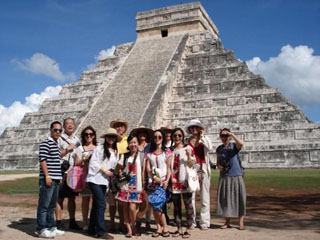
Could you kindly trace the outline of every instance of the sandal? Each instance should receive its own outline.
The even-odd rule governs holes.
[[[152,237],[155,238],[159,237],[161,234],[162,233],[155,231],[157,232],[152,233]]]
[[[170,237],[170,232],[168,231],[164,232],[163,230],[162,235],[162,237]]]
[[[220,229],[224,229],[231,228],[231,227],[232,226],[228,225],[225,224],[221,226]]]
[[[183,234],[179,231],[178,230],[176,231],[172,234],[172,237],[179,237],[181,235],[182,237]]]
[[[188,238],[192,235],[188,232],[184,232],[182,236],[182,238]]]

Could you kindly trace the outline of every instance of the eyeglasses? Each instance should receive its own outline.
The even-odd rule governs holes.
[[[154,139],[162,139],[162,136],[158,135],[156,135],[155,134]]]
[[[174,134],[173,137],[177,137],[181,138],[182,136],[182,134]]]
[[[61,133],[62,131],[62,129],[60,128],[55,128],[51,129],[54,130],[52,131],[56,133],[57,132]]]
[[[226,138],[230,135],[226,134],[221,134],[220,137],[222,138]]]
[[[115,123],[114,128],[125,127],[125,125],[123,124],[116,124]]]
[[[88,137],[93,137],[94,135],[94,133],[85,133],[85,136]]]

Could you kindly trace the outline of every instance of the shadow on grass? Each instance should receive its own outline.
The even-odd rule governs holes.
[[[247,208],[246,225],[261,228],[266,228],[282,230],[316,230],[316,232],[320,233],[320,194],[314,194],[306,195],[302,194],[288,197],[279,197],[257,196],[247,196]]]

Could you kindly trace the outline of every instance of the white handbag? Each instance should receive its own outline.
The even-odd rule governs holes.
[[[187,175],[188,184],[188,188],[190,192],[194,192],[200,190],[200,186],[197,172],[195,168],[193,167],[186,167]]]

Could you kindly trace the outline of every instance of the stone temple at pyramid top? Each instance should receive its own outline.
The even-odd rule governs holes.
[[[136,16],[137,26],[136,30],[137,32],[137,40],[164,37],[170,35],[188,33],[207,30],[217,39],[219,35],[218,29],[205,10],[202,6],[200,2],[191,2],[193,3],[183,4],[142,12],[138,12]]]
[[[219,133],[220,129],[227,127],[237,134],[245,143],[241,155],[243,166],[247,168],[287,168],[320,167],[320,124],[311,122],[298,107],[285,98],[278,89],[270,87],[261,75],[252,74],[244,62],[239,61],[232,50],[224,48],[216,26],[199,2],[194,2],[137,13],[137,40],[132,43],[125,43],[117,46],[113,56],[100,60],[94,69],[84,71],[77,82],[64,85],[58,97],[45,100],[37,112],[26,113],[18,127],[7,128],[0,137],[0,169],[31,169],[38,167],[38,144],[48,136],[50,123],[55,120],[63,121],[67,116],[76,120],[76,132],[77,136],[89,124],[97,130],[97,136],[101,136],[109,126],[110,122],[119,118],[126,120],[129,124],[128,132],[137,126],[144,125],[155,129],[169,125],[183,128],[190,119],[198,118],[205,125],[205,135],[211,139],[214,147],[211,152],[212,161],[215,161],[215,148],[220,144]]]

